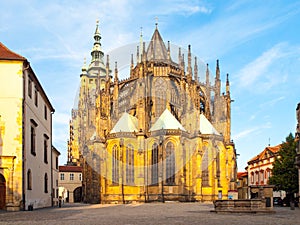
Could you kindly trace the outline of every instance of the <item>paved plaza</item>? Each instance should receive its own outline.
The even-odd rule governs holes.
[[[35,225],[55,225],[64,225],[68,224],[77,225],[88,225],[101,224],[114,225],[118,224],[127,225],[136,224],[140,225],[149,224],[183,224],[187,225],[198,224],[224,225],[229,224],[253,224],[257,225],[264,224],[284,224],[291,225],[300,224],[300,209],[291,210],[289,207],[275,207],[276,214],[256,214],[236,213],[232,214],[228,213],[217,214],[209,211],[214,209],[212,204],[194,203],[173,203],[168,203],[129,204],[123,205],[91,205],[79,204],[65,205],[61,208],[52,208],[40,209],[32,211],[10,212],[0,211],[0,225],[7,224],[22,225],[26,224]]]

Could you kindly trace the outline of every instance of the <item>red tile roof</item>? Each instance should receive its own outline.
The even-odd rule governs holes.
[[[243,177],[246,177],[248,174],[248,172],[244,171],[246,172],[238,172],[237,175],[238,180],[239,179]]]
[[[78,166],[59,166],[59,172],[82,172],[82,167]]]
[[[264,159],[265,156],[267,152],[273,153],[271,154],[274,155],[280,150],[281,146],[281,144],[279,144],[279,145],[271,147],[271,146],[266,147],[261,153],[254,157],[250,160],[249,159],[248,164],[253,163],[251,162],[256,161]]]
[[[4,45],[0,42],[0,59],[11,60],[20,60],[22,61],[27,60],[25,58],[18,54],[10,50]]]

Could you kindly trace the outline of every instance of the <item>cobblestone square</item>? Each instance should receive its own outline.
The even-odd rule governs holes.
[[[281,224],[291,225],[300,224],[300,209],[296,207],[294,211],[287,207],[275,207],[276,214],[256,214],[238,213],[228,214],[230,213],[217,214],[209,211],[213,209],[213,204],[193,203],[168,203],[131,204],[121,205],[97,205],[75,204],[65,205],[61,208],[51,208],[39,209],[31,211],[10,212],[0,211],[0,225],[12,224],[16,225],[21,224],[28,224],[33,225],[37,224],[50,225],[64,225],[68,224],[77,225],[85,225],[104,224],[115,225],[120,224],[125,225],[137,224],[141,225],[148,224],[207,224],[215,225],[236,224]]]

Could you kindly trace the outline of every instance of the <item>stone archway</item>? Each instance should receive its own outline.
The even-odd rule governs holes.
[[[0,209],[5,209],[6,203],[6,181],[3,175],[1,173],[0,176]]]
[[[82,187],[77,187],[73,192],[74,198],[74,202],[81,202],[82,198]]]

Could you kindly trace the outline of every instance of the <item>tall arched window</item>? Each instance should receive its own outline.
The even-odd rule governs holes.
[[[220,174],[221,174],[220,167],[220,152],[217,148],[216,155],[216,176],[218,180],[218,187],[221,187],[221,183]]]
[[[166,146],[166,185],[174,185],[175,183],[175,151],[174,144],[172,142],[168,142]]]
[[[202,157],[202,165],[201,163],[202,167],[202,186],[209,186],[209,176],[208,163],[209,157],[208,152],[208,148],[204,147],[204,153]]]
[[[153,185],[158,184],[158,146],[155,142],[152,147],[151,158],[151,184]]]
[[[117,145],[114,145],[112,151],[112,180],[113,184],[118,184],[119,180],[119,150]]]
[[[126,148],[126,184],[134,184],[134,150],[133,146],[129,144]]]
[[[158,117],[160,116],[165,109],[166,105],[166,87],[165,83],[163,79],[158,79],[155,84],[155,95],[156,99],[155,110],[155,116]]]
[[[47,173],[45,173],[44,178],[44,193],[48,193],[48,177]]]
[[[32,174],[30,168],[27,172],[27,188],[28,190],[32,190]]]

